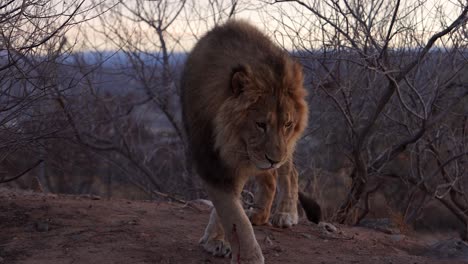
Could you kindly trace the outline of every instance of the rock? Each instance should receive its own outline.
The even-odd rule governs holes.
[[[277,246],[272,249],[276,252],[281,252],[284,250],[279,246]]]
[[[449,240],[440,241],[430,246],[429,250],[427,253],[427,255],[433,256],[441,258],[457,258],[465,260],[468,260],[468,243],[457,238],[447,239]]]
[[[85,198],[83,199],[97,200],[101,200],[101,197],[99,195],[89,194],[83,194],[76,197],[78,199],[82,199]]]
[[[320,222],[318,225],[318,226],[321,230],[326,232],[329,233],[334,233],[338,232],[338,228],[333,225],[333,224],[325,222]]]
[[[139,209],[135,210],[135,212],[141,215],[143,215],[147,214],[147,211],[142,209]]]
[[[71,239],[77,241],[82,239],[83,238],[82,234],[74,234],[70,236]]]
[[[393,234],[395,235],[390,235],[390,239],[395,242],[397,242],[402,241],[405,237],[404,235],[398,234]]]
[[[273,242],[270,238],[269,236],[266,236],[264,240],[265,244],[267,244],[269,246],[273,246]]]
[[[127,224],[132,225],[137,225],[138,223],[139,222],[135,219],[133,219],[129,221],[128,220]]]
[[[39,221],[37,222],[36,222],[34,226],[36,230],[36,231],[41,232],[45,232],[49,231],[49,226],[48,222],[44,221]]]
[[[210,200],[202,199],[198,199],[194,200],[188,202],[191,204],[197,204],[205,206],[209,206],[207,207],[212,208],[214,207],[212,202]]]

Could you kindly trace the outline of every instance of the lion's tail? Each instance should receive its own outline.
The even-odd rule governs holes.
[[[305,193],[299,191],[299,200],[304,210],[308,220],[317,224],[321,221],[322,214],[320,205],[313,199],[305,194]]]

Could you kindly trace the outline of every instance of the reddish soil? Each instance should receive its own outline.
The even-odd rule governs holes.
[[[199,204],[185,205],[177,203],[145,201],[111,200],[97,199],[92,197],[61,195],[48,195],[0,188],[0,263],[45,263],[49,264],[60,263],[167,263],[229,263],[228,259],[214,257],[204,252],[197,242],[203,231],[209,216],[209,209]],[[281,229],[265,226],[255,228],[257,238],[263,250],[266,262],[274,264],[293,263],[464,263],[457,260],[442,260],[425,256],[427,242],[406,236],[397,236],[363,228],[339,226],[342,233],[325,235],[318,227],[302,220],[300,224],[290,229]]]

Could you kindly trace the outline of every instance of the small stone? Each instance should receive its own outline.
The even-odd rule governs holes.
[[[147,213],[147,211],[142,209],[140,210],[135,210],[135,212],[142,215]]]
[[[82,236],[81,234],[74,234],[69,237],[73,240],[79,240],[83,237]]]
[[[266,236],[264,240],[265,242],[268,246],[272,246],[273,244],[273,243],[269,236]]]
[[[301,233],[301,237],[302,236],[306,238],[310,239],[313,237],[309,234],[305,233]]]
[[[405,237],[404,235],[396,234],[392,235],[390,235],[390,239],[395,242],[398,242],[404,239]]]
[[[129,221],[128,220],[127,224],[132,225],[137,225],[138,223],[139,222],[135,219],[133,219]]]
[[[276,247],[272,249],[277,252],[282,252],[283,250],[280,246],[276,246]]]
[[[49,231],[49,226],[48,222],[39,221],[35,223],[35,227],[36,231],[41,232],[45,232]]]

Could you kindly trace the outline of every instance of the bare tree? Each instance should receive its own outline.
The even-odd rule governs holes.
[[[434,6],[435,12],[427,14],[423,10],[431,3],[424,1],[413,2],[372,0],[368,1],[273,1],[278,6],[282,15],[273,18],[283,28],[275,33],[280,41],[299,50],[298,54],[312,77],[311,85],[319,89],[313,92],[312,107],[314,113],[314,103],[326,108],[331,105],[333,113],[328,115],[328,119],[335,119],[336,127],[328,125],[342,136],[340,143],[347,159],[353,163],[353,169],[350,175],[352,182],[348,195],[336,214],[336,221],[357,223],[369,212],[368,201],[369,194],[379,189],[384,172],[396,158],[422,142],[439,129],[443,120],[453,115],[453,108],[465,103],[467,82],[461,78],[467,69],[465,31],[467,19],[468,3],[459,1],[450,10]],[[460,158],[464,152],[460,150],[456,157]],[[440,167],[434,173],[443,174]],[[328,105],[318,102],[325,99]],[[456,9],[457,16],[451,16]],[[433,188],[429,195],[435,195]],[[451,179],[462,177],[458,174]],[[465,111],[459,115],[467,116]]]
[[[57,78],[56,65],[64,61],[69,50],[64,50],[65,34],[77,24],[88,18],[94,5],[80,1],[73,3],[69,3],[57,1],[39,1],[35,0],[15,1],[0,1],[0,113],[0,132],[1,136],[0,145],[1,152],[0,163],[6,170],[7,175],[19,171],[25,171],[38,165],[45,166],[39,161],[44,160],[45,143],[48,139],[60,137],[61,132],[67,129],[67,124],[59,122],[54,105]],[[65,91],[71,87],[62,87]],[[0,178],[8,178],[5,174]]]

